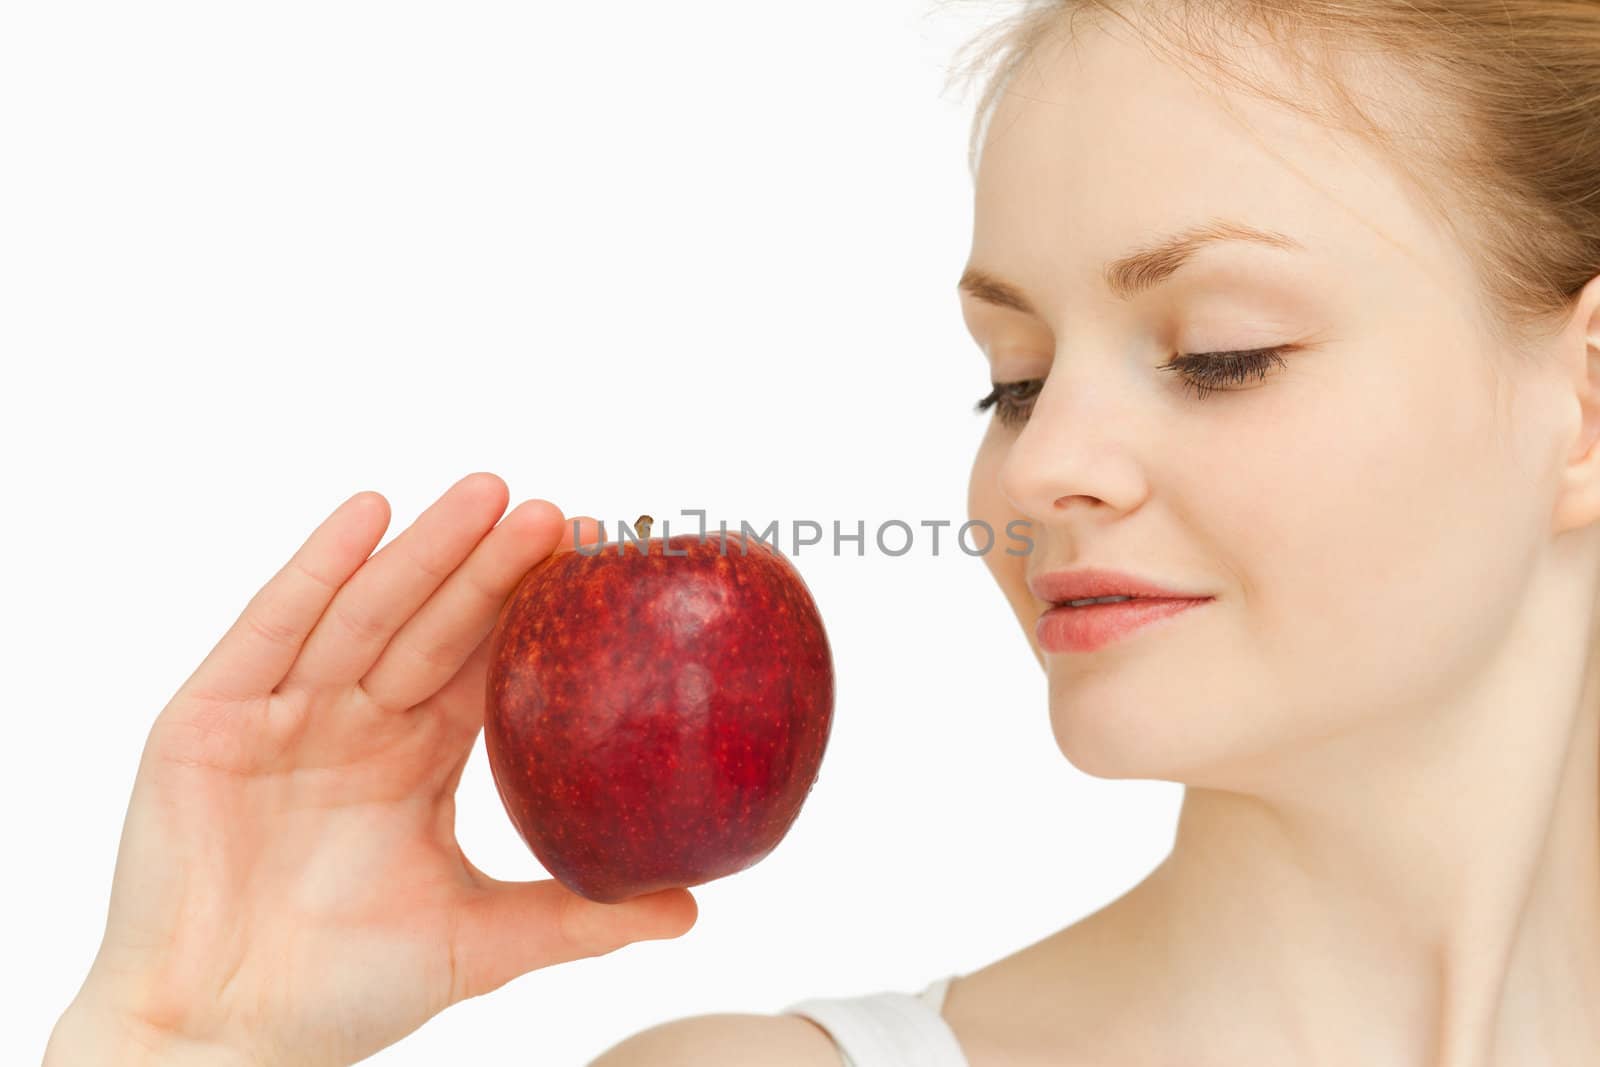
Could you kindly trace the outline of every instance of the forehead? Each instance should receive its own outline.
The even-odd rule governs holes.
[[[1370,144],[1243,89],[1208,80],[1204,66],[1176,65],[1125,24],[1077,21],[1072,31],[1047,41],[1002,95],[988,124],[977,175],[972,262],[1040,293],[1102,293],[1101,266],[1151,238],[1226,217],[1292,235],[1333,268],[1368,269],[1383,261],[1395,272],[1423,273],[1456,290],[1471,280],[1460,250],[1427,213],[1415,189]],[[1272,51],[1264,46],[1229,57],[1281,89],[1292,91],[1291,75]]]

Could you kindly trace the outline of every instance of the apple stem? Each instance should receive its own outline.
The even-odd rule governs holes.
[[[653,522],[653,518],[647,514],[639,516],[634,525],[638,536],[642,539],[648,540]]]

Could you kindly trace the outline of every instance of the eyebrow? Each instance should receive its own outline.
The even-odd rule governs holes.
[[[1212,223],[1196,226],[1109,262],[1102,272],[1107,285],[1118,298],[1128,300],[1154,287],[1174,275],[1203,247],[1222,242],[1245,242],[1304,252],[1304,245],[1286,234],[1264,230],[1237,221],[1219,220]],[[1037,316],[1036,311],[1018,286],[976,266],[968,266],[957,285],[960,291],[987,303]]]

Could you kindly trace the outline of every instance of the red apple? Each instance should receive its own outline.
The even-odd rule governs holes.
[[[709,532],[559,551],[529,570],[502,610],[491,639],[485,730],[487,754],[501,800],[531,851],[552,876],[585,898],[608,904],[665,888],[694,886],[748,868],[768,855],[786,835],[817,778],[831,728],[834,686],[831,651],[817,606],[792,562],[761,540]]]

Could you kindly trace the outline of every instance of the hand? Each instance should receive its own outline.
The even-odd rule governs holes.
[[[386,499],[366,491],[343,503],[266,585],[155,720],[138,770],[117,860],[105,938],[82,989],[55,1029],[46,1064],[169,1062],[332,1065],[352,1064],[409,1033],[442,1009],[534,969],[610,952],[637,940],[675,938],[694,926],[698,907],[687,889],[669,889],[610,906],[589,902],[553,880],[511,884],[486,877],[462,855],[454,833],[454,793],[483,719],[489,632],[522,574],[552,552],[571,549],[570,527],[549,501],[528,500],[500,521],[509,493],[499,477],[482,472],[462,479],[375,556],[390,516]]]

